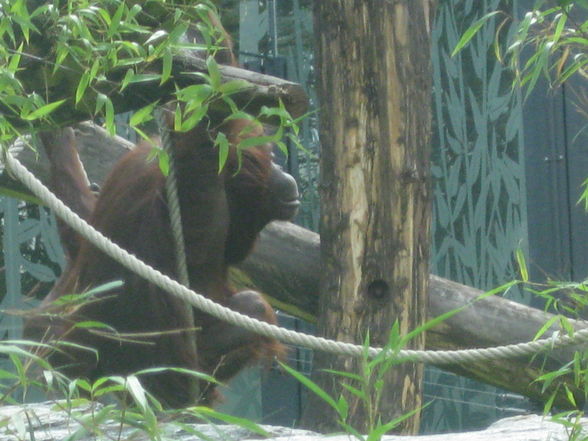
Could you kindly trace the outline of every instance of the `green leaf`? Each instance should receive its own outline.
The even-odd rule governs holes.
[[[106,25],[110,26],[111,21],[112,21],[110,16],[107,10],[103,8],[98,8],[97,11]]]
[[[218,172],[220,173],[223,169],[227,161],[230,149],[229,142],[226,136],[223,132],[218,132],[215,141],[215,146],[217,146],[219,150],[218,161]]]
[[[338,400],[337,403],[337,411],[340,419],[343,421],[347,420],[348,416],[349,409],[349,405],[347,401],[343,395],[341,395]]]
[[[99,377],[92,385],[92,389],[95,390],[96,390],[102,386],[103,384],[108,382],[110,378],[106,377]]]
[[[540,338],[554,325],[559,322],[560,319],[559,316],[553,316],[537,331],[533,339],[534,341],[539,339]]]
[[[228,121],[236,119],[243,119],[251,121],[256,121],[255,117],[243,111],[237,111],[237,112],[229,114],[225,120],[226,121]]]
[[[569,79],[570,76],[584,68],[588,63],[588,59],[583,59],[579,57],[575,57],[575,61],[573,63],[569,63],[565,69],[561,74],[558,80],[559,83],[562,83]],[[586,44],[586,45],[588,49],[588,44]]]
[[[108,31],[108,35],[111,37],[117,32],[121,23],[121,19],[124,11],[126,7],[126,3],[124,2],[120,2],[120,4],[112,18]]]
[[[127,84],[132,84],[148,82],[153,82],[159,80],[160,80],[161,76],[160,74],[135,74],[133,73],[130,77],[127,82]]]
[[[346,378],[357,381],[360,381],[364,378],[360,375],[355,373],[335,370],[329,369],[321,369],[322,372],[324,372],[338,376]]]
[[[158,368],[150,368],[141,370],[135,373],[136,376],[145,375],[156,374],[168,372],[173,372],[191,376],[200,380],[215,384],[220,384],[213,376],[197,371],[185,368],[163,367]]]
[[[370,398],[366,395],[365,391],[361,390],[346,383],[341,383],[341,387],[342,387],[348,391],[353,395],[357,397],[363,401],[366,401]]]
[[[117,281],[113,281],[102,284],[89,290],[85,292],[85,295],[95,296],[95,295],[110,291],[121,287],[124,285],[123,281],[119,280],[115,280]]]
[[[417,408],[398,417],[385,424],[379,425],[368,434],[367,441],[379,441],[382,437],[384,435],[396,427],[401,423],[406,420],[410,418],[422,410],[422,408]]]
[[[252,86],[250,83],[244,80],[231,80],[221,85],[218,89],[220,93],[228,95],[239,92]]]
[[[208,105],[202,105],[189,112],[187,117],[182,123],[179,130],[185,132],[190,130],[196,126],[202,119],[207,113],[208,109]]]
[[[25,43],[21,43],[19,47],[15,53],[10,57],[10,61],[8,65],[8,71],[12,73],[16,73],[17,70],[20,62],[21,56],[22,51]]]
[[[134,399],[134,400],[141,408],[144,411],[148,410],[149,407],[147,401],[145,390],[142,385],[138,379],[135,375],[131,375],[126,378],[126,388],[130,393]]]
[[[180,129],[182,122],[183,116],[182,112],[182,108],[180,106],[176,106],[175,110],[174,111],[174,130],[178,131]]]
[[[520,274],[523,282],[528,282],[529,280],[529,276],[525,258],[524,253],[521,248],[517,248],[516,252],[515,253],[517,262],[519,269]]]
[[[206,84],[199,84],[197,85],[193,85],[180,89],[176,93],[177,98],[182,101],[191,103],[195,101],[201,103],[208,99],[208,98],[214,94],[214,91],[210,85]]]
[[[291,116],[285,107],[281,100],[278,107],[272,107],[262,106],[262,109],[260,111],[260,116],[273,117],[279,117],[283,121],[289,121],[292,119]]]
[[[47,104],[37,109],[25,116],[22,116],[23,119],[29,121],[36,120],[44,117],[48,115],[67,101],[64,99],[58,101]]]
[[[247,419],[234,416],[219,412],[210,408],[202,406],[197,406],[192,409],[197,414],[199,414],[222,421],[228,424],[233,424],[241,427],[265,437],[269,437],[271,435],[261,427],[255,423]]]
[[[112,102],[110,98],[106,96],[105,105],[105,122],[106,128],[110,135],[114,136],[116,132],[116,127],[114,122],[115,116],[114,107]]]
[[[560,13],[553,21],[557,21],[556,27],[554,32],[550,40],[554,43],[557,43],[561,36],[565,26],[567,20],[567,16],[565,13]]]
[[[174,43],[175,43],[185,34],[189,27],[188,23],[184,22],[186,21],[181,21],[172,29],[169,35],[169,40]]]
[[[98,398],[105,395],[115,393],[119,393],[123,391],[124,391],[124,386],[117,384],[113,384],[115,385],[109,385],[105,387],[100,388],[93,391],[92,396],[94,398]]]
[[[573,326],[570,322],[568,318],[564,316],[560,316],[560,324],[562,328],[566,333],[567,335],[572,336],[574,335],[575,330]]]
[[[91,76],[91,72],[89,71],[85,71],[82,75],[79,81],[78,85],[76,89],[75,99],[75,103],[78,104],[83,97],[88,86],[90,82]]]
[[[104,107],[107,100],[108,99],[106,95],[102,93],[98,93],[96,96],[96,103],[94,112],[95,114],[99,114]]]
[[[114,329],[110,326],[102,322],[96,321],[82,321],[75,323],[73,327],[76,328],[89,329],[93,329],[97,328],[113,330]]]
[[[407,335],[400,339],[400,347],[404,346],[407,342],[419,335],[437,326],[451,317],[460,312],[470,305],[465,305],[455,309],[442,314],[432,319],[428,320],[424,324],[417,327],[408,333]]]
[[[126,71],[125,75],[122,80],[120,86],[120,92],[122,92],[127,88],[130,83],[130,82],[134,75],[134,70],[130,68]]]
[[[32,353],[25,350],[15,345],[4,344],[0,344],[0,354],[9,355],[16,355],[20,357],[27,358],[31,358],[36,360],[40,359],[38,357],[33,355]]]
[[[158,102],[154,102],[136,111],[131,117],[129,121],[129,125],[134,128],[139,125],[151,120],[152,118],[152,114],[154,109],[158,104]]]
[[[42,201],[36,197],[20,191],[11,189],[0,185],[0,195],[7,196],[27,202],[34,204],[41,205],[45,205]]]
[[[170,159],[168,153],[164,150],[163,149],[158,151],[158,164],[161,171],[163,175],[167,177],[169,175],[170,167]]]
[[[75,380],[74,379],[75,385],[76,387],[83,390],[87,392],[89,392],[93,389],[92,388],[89,382],[86,380],[79,378]]]
[[[265,144],[274,142],[278,134],[281,139],[281,132],[279,135],[280,130],[279,128],[277,134],[266,136],[249,137],[244,139],[239,142],[238,147],[240,149],[245,149],[258,146]]]
[[[335,410],[339,409],[338,403],[324,390],[314,382],[301,373],[291,368],[285,364],[280,362],[279,364],[283,369],[306,387],[324,401]]]
[[[165,83],[171,76],[173,60],[173,56],[172,52],[168,49],[166,49],[163,55],[162,60],[162,69],[160,85],[161,84]]]
[[[214,90],[219,90],[221,85],[221,80],[222,80],[220,71],[217,62],[212,56],[208,56],[206,63],[207,67],[210,78],[210,84]]]
[[[165,37],[165,36],[169,34],[164,30],[157,30],[157,31],[150,35],[150,37],[146,40],[144,44],[147,45]]]
[[[456,45],[451,55],[453,57],[462,50],[477,33],[486,22],[492,17],[502,12],[500,11],[494,11],[485,15],[477,21],[471,26],[466,30]]]

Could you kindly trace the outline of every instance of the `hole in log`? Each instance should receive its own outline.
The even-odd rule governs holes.
[[[381,279],[379,279],[372,282],[368,285],[367,292],[368,296],[376,300],[384,300],[390,296],[390,289],[388,283]]]

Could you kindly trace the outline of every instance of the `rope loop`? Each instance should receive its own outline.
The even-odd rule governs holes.
[[[52,193],[8,151],[4,159],[7,169],[66,223],[102,251],[127,268],[169,293],[197,308],[219,319],[267,337],[272,337],[286,343],[336,354],[357,357],[361,357],[366,350],[360,345],[334,341],[282,328],[247,316],[215,303],[211,300],[181,284],[146,264],[111,241],[83,220]],[[488,348],[446,351],[401,350],[393,355],[402,359],[406,358],[412,361],[441,365],[485,361],[532,355],[542,351],[568,345],[588,342],[588,327],[575,332],[573,336],[561,335],[529,342]],[[369,347],[368,352],[371,357],[381,354],[382,348]]]

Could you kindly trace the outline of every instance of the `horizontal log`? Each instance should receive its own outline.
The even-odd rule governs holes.
[[[426,350],[455,350],[497,346],[532,341],[536,334],[553,315],[497,296],[480,298],[485,292],[431,274],[429,284],[429,295],[428,314],[431,319],[466,306],[467,307],[426,333]],[[320,235],[290,223],[274,222],[264,229],[253,253],[239,268],[243,271],[234,275],[236,282],[268,294],[273,299],[276,306],[291,314],[313,321],[317,315],[320,272]],[[459,363],[441,366],[441,368],[526,396],[538,401],[545,401],[556,386],[542,392],[542,384],[533,381],[549,369],[556,369],[571,360],[577,347],[568,346],[549,353],[546,357],[524,357],[478,362]],[[564,393],[559,393],[555,402],[560,407],[570,407],[570,402]],[[554,326],[544,334],[545,338],[551,336],[559,329]],[[585,323],[571,320],[572,324],[578,329],[586,327]],[[583,402],[582,391],[575,390],[577,402]],[[575,389],[571,383],[567,387]]]
[[[185,52],[174,57],[170,79],[163,84],[157,79],[129,84],[123,91],[118,90],[127,69],[112,70],[107,77],[86,90],[84,98],[75,105],[73,99],[76,95],[76,88],[85,69],[62,66],[55,70],[43,58],[29,55],[21,70],[17,73],[17,78],[27,90],[39,91],[50,102],[67,100],[51,114],[53,124],[60,126],[70,125],[93,118],[98,92],[110,97],[117,113],[136,110],[156,101],[165,102],[172,100],[178,87],[183,87],[206,82],[200,74],[209,74],[205,60],[189,52]],[[294,119],[305,114],[308,108],[308,98],[302,86],[286,80],[236,67],[220,65],[219,68],[223,83],[237,80],[240,84],[239,88],[231,93],[230,97],[241,109],[257,117],[263,106],[277,107],[282,103]],[[26,127],[20,116],[11,108],[0,106],[0,113],[17,127]],[[232,112],[224,100],[220,99],[211,103],[211,111],[216,114],[227,115]],[[159,74],[162,70],[158,63],[146,63],[140,70],[146,74]],[[262,117],[261,120],[270,124],[276,124],[280,121],[275,117]],[[32,53],[42,52],[41,48],[30,47],[24,50]]]
[[[530,341],[546,322],[552,318],[551,314],[495,296],[478,299],[484,292],[431,274],[429,289],[429,317],[435,317],[465,306],[467,307],[427,333],[427,349],[434,350],[461,349],[502,345]],[[232,275],[234,283],[244,288],[249,287],[263,292],[269,296],[277,308],[310,321],[315,320],[318,307],[318,300],[320,269],[320,240],[318,234],[287,222],[273,222],[263,231],[253,253]],[[548,396],[534,380],[544,372],[544,368],[557,368],[572,359],[575,347],[565,347],[549,354],[543,367],[542,356],[533,361],[531,357],[475,363],[449,365],[442,368],[542,401]],[[131,146],[120,138],[109,137],[105,131],[96,125],[85,123],[76,128],[81,155],[91,181],[100,183],[116,159]],[[46,169],[47,164],[24,148],[18,157],[41,178],[48,176]],[[554,404],[561,407],[571,406],[564,393],[560,393]],[[584,323],[572,322],[579,329],[585,327]],[[546,336],[552,335],[556,330],[555,326],[547,332]],[[5,175],[3,183],[11,185]]]
[[[92,122],[84,122],[75,126],[75,130],[79,153],[87,172],[90,182],[102,183],[114,165],[121,156],[133,148],[134,144],[119,136],[110,136],[106,130]],[[49,163],[43,148],[38,148],[36,141],[27,136],[18,140],[9,147],[9,152],[23,163],[38,178],[44,183],[48,183],[50,174]],[[2,174],[0,182],[7,186],[14,186],[15,182],[7,174]],[[4,172],[4,163],[0,162],[0,172]]]

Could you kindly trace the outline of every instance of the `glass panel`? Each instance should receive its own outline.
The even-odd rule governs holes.
[[[432,56],[434,75],[434,119],[432,161],[433,192],[432,271],[441,276],[485,290],[516,278],[514,252],[519,247],[525,247],[527,238],[521,100],[518,94],[512,92],[510,72],[497,61],[493,46],[500,19],[489,22],[459,55],[451,58],[451,52],[467,27],[489,10],[514,10],[511,2],[492,0],[476,2],[460,0],[443,0],[439,2],[433,40]],[[515,401],[508,406],[520,407],[522,399],[504,394],[494,388],[435,369],[427,369],[425,393],[426,401],[432,400],[432,404],[425,410],[422,430],[426,433],[435,433],[479,429],[499,418],[508,415],[507,406],[496,401],[507,398]],[[518,291],[508,294],[520,301],[524,300]]]

